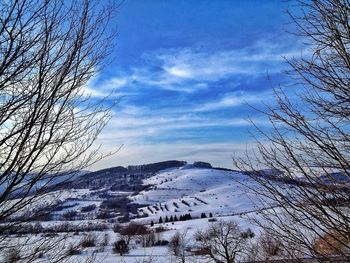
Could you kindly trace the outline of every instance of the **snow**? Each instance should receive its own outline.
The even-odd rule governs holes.
[[[200,216],[203,212],[208,216],[210,212],[215,216],[221,216],[238,214],[255,210],[254,200],[256,199],[254,194],[245,185],[252,187],[254,183],[247,175],[238,172],[217,170],[213,169],[192,168],[190,169],[175,169],[162,172],[145,180],[143,184],[152,185],[150,190],[143,191],[131,198],[134,202],[146,205],[139,209],[140,213],[149,215],[144,221],[158,221],[159,217],[179,215],[190,212],[193,217]]]
[[[144,180],[143,184],[151,186],[134,196],[129,192],[107,192],[111,195],[127,195],[135,203],[144,205],[138,211],[142,218],[135,218],[134,221],[150,225],[152,220],[155,228],[161,226],[168,230],[159,234],[160,240],[169,240],[176,232],[187,233],[187,238],[190,245],[195,243],[194,236],[197,231],[205,229],[212,224],[208,218],[199,218],[203,212],[209,217],[210,212],[217,220],[236,221],[242,229],[250,228],[256,233],[260,232],[258,228],[249,221],[249,215],[259,212],[255,206],[256,196],[249,188],[257,187],[256,183],[248,176],[239,172],[185,166],[181,168],[163,170],[157,174]],[[84,259],[94,255],[98,261],[107,263],[118,262],[134,263],[147,258],[152,258],[154,262],[176,262],[169,251],[168,246],[162,246],[143,248],[134,244],[128,254],[122,257],[113,253],[112,247],[119,235],[112,231],[112,225],[105,220],[91,220],[87,218],[83,220],[68,221],[70,224],[79,225],[93,223],[104,223],[109,224],[110,229],[102,232],[95,232],[99,237],[105,233],[109,233],[110,239],[109,243],[106,247],[99,249],[98,247],[81,249],[81,254],[73,257],[72,262],[76,259]],[[82,207],[95,204],[98,208],[102,201],[94,191],[87,189],[75,189],[49,193],[42,196],[35,202],[35,206],[44,206],[59,202],[68,206],[57,213],[64,213],[71,210],[80,211]],[[173,216],[179,217],[188,213],[192,214],[192,220],[173,222],[158,224],[158,219]],[[65,221],[50,221],[48,222],[41,222],[44,227],[59,225]],[[78,242],[86,232],[71,237],[68,242]],[[99,189],[98,191],[107,189]]]

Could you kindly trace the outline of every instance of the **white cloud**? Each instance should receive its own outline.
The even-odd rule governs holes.
[[[284,47],[269,43],[260,43],[249,47],[231,50],[221,50],[215,51],[197,50],[189,48],[180,49],[166,50],[154,56],[160,61],[164,70],[171,76],[186,79],[191,79],[201,81],[216,81],[231,75],[250,75],[265,74],[267,71],[272,72],[279,72],[284,65],[284,58],[289,58],[298,54],[297,52],[288,50]]]
[[[229,108],[245,104],[246,103],[253,103],[260,102],[264,99],[266,102],[267,98],[271,98],[271,94],[268,92],[253,94],[251,94],[245,93],[241,91],[236,91],[238,92],[234,92],[226,94],[221,98],[217,100],[213,101],[200,105],[199,105],[193,109],[194,111],[199,112],[211,111]]]
[[[106,97],[110,95],[110,92],[106,92],[102,90],[97,89],[89,87],[90,86],[84,86],[83,89],[83,96],[88,96],[96,98],[102,98]]]
[[[170,114],[172,115],[159,113],[151,116],[146,116],[141,114],[131,115],[115,116],[110,123],[102,133],[100,139],[105,143],[110,144],[116,141],[125,143],[146,142],[150,139],[156,140],[170,134],[175,137],[180,133],[183,138],[183,133],[186,129],[189,138],[194,138],[196,133],[194,130],[204,128],[219,128],[242,127],[247,127],[251,125],[251,121],[260,125],[266,125],[267,123],[265,119],[255,118],[248,120],[247,118],[241,117],[214,118],[204,117],[188,114]]]
[[[282,71],[286,64],[283,58],[290,58],[299,54],[298,48],[292,50],[288,47],[274,43],[259,41],[247,47],[233,49],[219,50],[211,50],[203,48],[199,50],[194,48],[168,49],[146,54],[144,56],[146,64],[134,65],[130,74],[123,73],[99,83],[96,79],[89,83],[88,88],[93,96],[101,96],[112,90],[128,89],[132,88],[134,91],[141,88],[146,88],[150,86],[154,88],[176,91],[184,93],[194,93],[208,87],[209,83],[238,76],[251,77],[259,76],[268,72],[271,74]],[[154,65],[159,69],[154,71]]]
[[[111,90],[116,89],[120,89],[118,88],[124,87],[128,84],[129,80],[129,78],[125,77],[117,78],[119,77],[115,77],[102,83],[100,85],[102,88]]]
[[[129,78],[127,77],[114,77],[105,81],[101,82],[98,81],[99,77],[98,75],[93,78],[89,80],[87,84],[83,87],[83,93],[82,95],[86,96],[90,96],[95,98],[114,97],[118,97],[131,94],[133,93],[119,91],[119,88],[120,89],[126,86],[129,82]]]
[[[165,67],[164,66],[165,71],[169,73],[171,75],[182,78],[188,78],[192,76],[193,75],[191,71],[183,66],[182,67],[182,68],[178,66],[174,66],[169,68]]]

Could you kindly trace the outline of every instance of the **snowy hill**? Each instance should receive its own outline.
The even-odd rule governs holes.
[[[147,256],[157,257],[162,262],[176,262],[166,245],[154,245],[143,247],[135,240],[130,246],[130,253],[123,258],[112,252],[114,243],[121,238],[120,228],[127,226],[132,221],[143,224],[150,233],[155,233],[155,240],[168,242],[177,232],[186,234],[189,250],[196,242],[194,236],[198,230],[207,228],[212,222],[223,221],[236,221],[242,229],[250,229],[258,235],[260,229],[251,223],[248,216],[260,216],[260,212],[254,204],[259,201],[256,194],[252,190],[259,186],[247,174],[233,170],[213,168],[209,163],[199,162],[192,164],[180,161],[167,161],[158,163],[124,167],[115,167],[84,174],[63,185],[56,190],[37,197],[32,205],[27,207],[18,213],[18,217],[30,214],[36,215],[30,222],[13,230],[9,238],[9,242],[17,243],[21,241],[16,236],[26,236],[31,238],[39,234],[43,236],[50,234],[63,235],[69,236],[67,242],[73,244],[78,243],[80,253],[74,257],[84,262],[89,255],[94,255],[104,263],[119,261],[134,263]],[[95,255],[96,247],[80,247],[80,242],[90,235],[96,236],[96,240],[101,240],[103,236],[108,236],[108,240],[100,251]],[[270,179],[271,172],[267,175],[261,174]],[[11,200],[10,205],[17,200]]]
[[[45,215],[45,221],[56,220],[63,221],[67,219],[72,220],[95,220],[95,222],[103,222],[107,220],[112,223],[117,222],[123,223],[132,220],[141,221],[145,224],[158,223],[160,218],[178,218],[189,213],[193,219],[211,216],[215,217],[238,216],[259,212],[255,205],[259,201],[253,190],[259,186],[245,173],[224,169],[211,168],[210,164],[198,162],[194,164],[176,161],[169,161],[154,164],[139,166],[131,166],[127,168],[121,167],[110,168],[82,175],[76,180],[64,185],[56,191],[45,194],[45,198],[38,196],[37,201],[29,209],[33,213],[42,209],[49,213]],[[26,209],[22,212],[27,213]]]
[[[179,216],[186,213],[191,213],[192,216],[198,217],[203,213],[210,214],[217,216],[234,215],[242,213],[249,212],[254,210],[254,195],[245,185],[253,186],[254,182],[245,174],[238,172],[212,169],[185,167],[174,169],[169,169],[144,180],[144,184],[152,186],[148,189],[140,192],[138,195],[130,197],[134,203],[145,204],[139,211],[140,215],[147,216],[148,220],[158,221],[159,217],[172,216]]]

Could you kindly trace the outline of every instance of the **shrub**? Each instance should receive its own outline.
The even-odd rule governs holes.
[[[128,245],[130,241],[134,236],[140,235],[144,235],[148,233],[148,229],[144,225],[133,222],[121,229],[120,234],[127,240],[125,240]]]
[[[71,224],[70,224],[67,222],[62,222],[64,223],[59,224],[48,229],[49,232],[75,232],[75,226]]]
[[[346,246],[349,242],[349,241],[345,234],[338,231],[332,230],[322,236],[315,240],[314,245],[314,250],[318,253],[322,255],[328,255],[335,254],[333,255],[345,254],[346,252]]]
[[[64,213],[61,216],[62,220],[70,220],[68,221],[74,220],[77,214],[77,212],[75,211],[68,211]]]
[[[115,214],[111,212],[107,211],[102,211],[100,210],[96,216],[96,219],[109,219],[115,217]]]
[[[81,208],[81,212],[85,213],[86,212],[90,212],[96,209],[96,205],[94,204],[90,205],[89,205]]]
[[[21,259],[20,254],[20,252],[18,248],[16,248],[12,247],[14,248],[9,248],[9,249],[5,251],[4,258],[5,262],[8,263],[13,263],[17,262]]]
[[[45,213],[35,216],[35,220],[43,222],[44,221],[51,221],[53,220],[53,216],[48,212],[49,213]]]
[[[168,245],[171,252],[174,256],[176,256],[179,262],[186,262],[187,241],[186,235],[187,237],[187,231],[186,231],[182,233],[176,232],[172,238],[170,240]]]
[[[129,252],[129,248],[125,240],[121,239],[114,242],[113,247],[113,252],[115,253],[119,253],[121,257],[124,253],[125,254]]]
[[[156,240],[157,238],[154,232],[152,231],[147,231],[147,233],[142,235],[139,240],[141,241],[143,247],[150,247],[155,245],[153,244],[155,244],[157,240]]]
[[[255,234],[249,227],[247,230],[241,233],[241,236],[244,238],[252,238],[256,235]]]
[[[112,228],[115,233],[120,233],[123,227],[121,226],[123,225],[121,225],[117,223],[118,224],[114,224]]]
[[[67,249],[67,252],[66,252],[68,256],[79,255],[80,253],[80,251],[77,246],[75,246],[72,244],[70,244]]]
[[[154,228],[155,233],[159,233],[164,232],[168,230],[167,228],[162,226],[157,226],[159,227]]]
[[[66,232],[75,232],[73,233],[79,232],[98,231],[103,231],[109,228],[107,224],[97,223],[93,223],[86,225],[78,225],[70,224],[66,222],[65,222],[59,225],[48,227],[43,229],[43,232],[53,233]]]
[[[96,239],[97,239],[95,234],[89,233],[89,234],[83,237],[80,242],[80,246],[84,248],[89,247],[94,247],[96,244]]]
[[[159,240],[155,242],[154,245],[157,246],[166,246],[170,243],[169,242],[168,240]]]
[[[121,223],[125,223],[130,221],[129,214],[130,213],[127,213],[123,214],[123,216],[118,218],[118,222]]]
[[[279,255],[282,249],[282,243],[275,237],[268,233],[264,233],[260,236],[259,241],[259,242],[261,246],[264,253],[269,256],[274,256]]]
[[[126,209],[128,203],[130,202],[128,198],[123,196],[124,197],[116,197],[112,199],[108,199],[103,201],[100,206],[100,208],[105,209],[113,210],[120,209]]]
[[[103,247],[107,246],[109,242],[109,234],[107,233],[105,233],[102,238],[101,243],[100,241],[100,246]]]
[[[183,200],[181,202],[185,205],[189,207],[190,207],[190,205],[187,201]]]

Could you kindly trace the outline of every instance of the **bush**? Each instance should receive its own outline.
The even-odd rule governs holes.
[[[70,224],[66,222],[65,222],[59,225],[53,226],[46,228],[43,229],[43,232],[51,233],[70,232],[75,232],[73,233],[79,232],[98,231],[103,231],[109,228],[107,224],[99,223],[93,223],[86,225],[78,225]]]
[[[187,201],[183,200],[181,202],[185,205],[189,207],[190,207],[190,205]]]
[[[14,234],[23,235],[32,234],[36,234],[44,232],[44,229],[40,223],[31,224],[29,223],[22,223],[24,224],[20,224],[9,227],[9,229],[3,230],[4,234],[11,235],[16,235]]]
[[[72,244],[70,244],[67,249],[67,254],[68,256],[79,255],[80,253],[80,251],[77,246],[75,246]]]
[[[187,231],[186,231],[182,233],[176,232],[171,238],[168,245],[169,245],[169,248],[172,254],[177,257],[179,262],[186,262],[187,241],[186,235],[187,237]]]
[[[169,242],[168,240],[159,240],[155,242],[154,245],[157,246],[166,246],[170,243]]]
[[[167,228],[162,226],[157,226],[159,227],[154,228],[154,232],[157,233],[159,233],[164,232],[168,230]]]
[[[154,245],[156,242],[157,237],[156,237],[155,233],[151,231],[147,231],[147,233],[142,235],[143,236],[140,236],[139,240],[141,241],[142,245],[142,247],[149,247],[154,246]]]
[[[9,248],[9,249],[5,251],[4,258],[4,259],[6,263],[13,263],[17,262],[21,259],[20,254],[20,252],[18,248]]]
[[[121,226],[123,225],[121,225],[117,223],[118,224],[114,224],[112,228],[115,233],[120,233],[123,227]]]
[[[75,211],[68,211],[66,212],[61,215],[61,219],[63,220],[67,220],[69,221],[74,220],[77,214],[77,212]]]
[[[84,248],[88,247],[92,247],[96,246],[96,239],[97,239],[95,234],[89,233],[89,234],[83,237],[80,242],[80,246]]]
[[[90,212],[96,209],[96,205],[94,204],[90,205],[89,205],[81,208],[81,212],[85,213],[86,212]]]
[[[275,237],[270,234],[266,232],[267,233],[264,233],[260,236],[259,241],[260,244],[264,253],[268,256],[275,256],[279,255],[282,249],[282,242]]]
[[[46,221],[51,221],[53,220],[53,216],[48,212],[49,213],[45,213],[35,216],[35,220],[43,222]]]
[[[349,243],[347,236],[343,233],[339,232],[341,231],[332,230],[325,234],[321,237],[317,238],[314,243],[314,249],[318,254],[323,255],[336,255],[345,254],[346,252],[346,245],[344,245]]]
[[[249,227],[247,230],[241,233],[241,236],[244,238],[252,238],[256,235],[255,234]]]
[[[116,216],[116,214],[108,211],[102,211],[100,210],[96,216],[96,219],[108,219],[112,218]]]
[[[100,246],[103,247],[107,246],[109,242],[109,234],[107,233],[105,233],[102,238],[101,243],[100,241]]]
[[[133,222],[121,229],[120,234],[126,239],[126,243],[129,244],[130,240],[135,236],[148,234],[148,229],[144,225],[137,223]]]
[[[124,253],[125,254],[129,252],[129,248],[126,242],[124,241],[126,240],[121,239],[114,242],[113,247],[113,252],[115,253],[119,253],[121,257]]]
[[[129,214],[127,211],[122,217],[118,217],[118,222],[121,223],[125,223],[130,221]]]
[[[128,198],[123,196],[124,197],[116,197],[112,199],[108,199],[103,201],[100,206],[101,209],[115,210],[122,209],[126,209],[128,203],[130,202]]]

